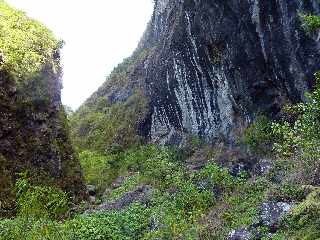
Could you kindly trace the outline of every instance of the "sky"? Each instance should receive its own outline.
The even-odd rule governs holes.
[[[153,0],[46,0],[6,0],[9,4],[26,12],[29,16],[38,20],[45,24],[48,28],[52,30],[58,39],[63,39],[66,43],[62,51],[63,79],[62,102],[75,110],[105,81],[106,77],[124,58],[129,57],[136,47],[151,17],[153,8]]]

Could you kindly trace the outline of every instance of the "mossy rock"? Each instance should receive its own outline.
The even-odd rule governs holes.
[[[61,102],[61,73],[59,53],[59,43],[53,36],[51,32],[38,22],[29,18],[22,12],[8,6],[4,1],[0,0],[0,121],[0,178],[1,182],[0,191],[2,204],[11,205],[14,199],[13,187],[18,172],[29,171],[34,182],[43,185],[54,185],[72,193],[76,196],[85,195],[85,190],[79,161],[69,138],[69,128],[65,112]]]

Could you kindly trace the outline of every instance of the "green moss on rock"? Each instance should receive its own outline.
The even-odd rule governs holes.
[[[0,157],[1,202],[10,202],[15,197],[11,194],[18,172],[29,170],[32,182],[36,184],[57,186],[77,196],[84,194],[83,179],[79,162],[69,139],[69,132],[67,120],[61,101],[61,71],[59,62],[58,43],[53,37],[52,33],[41,24],[29,18],[23,13],[10,7],[0,0],[0,47],[2,61],[0,67]],[[4,213],[5,206],[0,209],[0,215]]]

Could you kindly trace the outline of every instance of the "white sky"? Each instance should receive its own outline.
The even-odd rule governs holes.
[[[30,16],[46,24],[55,34],[57,38],[65,40],[66,44],[62,52],[62,59],[64,75],[63,79],[64,83],[64,88],[62,92],[62,99],[63,103],[75,109],[81,105],[105,80],[105,78],[122,59],[131,55],[143,33],[151,17],[153,6],[153,0],[46,0],[5,0],[10,4],[24,11]]]

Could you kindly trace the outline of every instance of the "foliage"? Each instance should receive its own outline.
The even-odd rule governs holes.
[[[250,150],[256,153],[261,153],[265,154],[269,151],[273,141],[274,141],[274,135],[272,134],[270,122],[268,118],[264,116],[258,116],[256,120],[246,129],[244,136],[244,142],[249,146]]]
[[[232,177],[226,169],[219,168],[215,163],[209,165],[197,174],[190,173],[178,162],[176,152],[168,148],[149,145],[135,148],[115,154],[122,167],[136,174],[126,178],[125,184],[111,192],[108,200],[115,200],[120,197],[126,192],[144,184],[150,184],[152,190],[151,199],[145,207],[137,203],[121,210],[79,215],[60,223],[53,220],[40,218],[41,213],[45,218],[47,211],[41,212],[36,207],[41,205],[34,198],[41,199],[44,188],[32,187],[26,177],[20,178],[17,184],[18,195],[25,199],[28,197],[35,210],[28,206],[33,213],[29,216],[20,213],[18,218],[0,221],[0,225],[4,230],[0,235],[1,239],[77,239],[197,239],[199,228],[198,220],[218,201],[219,197],[230,194],[232,189],[242,183]],[[83,152],[88,162],[91,158],[94,166],[102,166],[110,161],[103,156],[90,152]],[[204,188],[200,187],[198,182],[206,179],[211,184]],[[46,208],[47,199],[42,199],[42,208]],[[27,205],[26,200],[22,200],[23,205]],[[90,165],[84,169],[91,169]],[[92,177],[94,178],[92,168]]]
[[[307,189],[297,184],[284,183],[282,184],[277,185],[272,189],[270,189],[269,196],[273,201],[288,202],[294,202],[301,201],[305,198],[307,193]]]
[[[47,63],[52,63],[53,56],[59,47],[59,42],[54,37],[52,33],[40,23],[27,17],[24,13],[7,5],[3,0],[0,0],[0,55],[3,63],[0,66],[0,70],[6,70],[12,74],[17,79],[25,79],[39,71]],[[57,66],[54,62],[53,66]]]
[[[320,16],[316,15],[308,14],[301,14],[302,24],[303,28],[305,29],[307,33],[313,33],[319,29],[320,29]]]
[[[212,189],[219,193],[230,193],[236,185],[237,184],[237,180],[231,176],[228,170],[229,169],[222,168],[215,164],[210,164],[206,166],[194,177],[199,181],[205,181],[207,186],[205,187]]]
[[[149,210],[138,204],[136,204],[123,211],[115,212],[109,212],[87,215],[81,215],[77,216],[73,219],[65,221],[63,224],[51,220],[45,219],[19,218],[12,220],[4,220],[0,221],[0,239],[7,240],[38,240],[45,239],[54,240],[56,239],[71,240],[77,239],[82,240],[117,239],[121,240],[130,239],[140,239],[147,227],[148,222]]]
[[[267,187],[268,183],[263,179],[261,179],[256,182],[246,183],[239,187],[235,193],[225,198],[225,202],[229,205],[229,209],[225,212],[224,217],[225,223],[230,230],[239,228],[247,226],[254,222],[257,218],[258,214],[258,207],[265,198]]]
[[[299,151],[303,151],[300,153],[306,157],[316,157],[318,153],[318,148],[317,148],[320,138],[320,134],[318,126],[320,113],[320,89],[319,91],[320,83],[320,76],[318,72],[316,75],[317,82],[316,89],[311,93],[306,93],[307,102],[298,104],[293,106],[287,106],[285,110],[289,113],[297,114],[298,116],[297,120],[292,124],[288,123],[290,122],[274,123],[272,125],[272,129],[273,133],[277,136],[276,143],[274,144],[274,148],[279,154],[288,156],[298,152]]]
[[[141,63],[147,55],[148,50],[136,52],[133,56],[125,60],[115,68],[109,76],[104,84],[71,116],[71,134],[75,145],[81,150],[93,150],[103,153],[111,150],[114,145],[124,149],[130,148],[133,145],[140,144],[142,140],[137,129],[147,113],[147,107],[148,101],[140,86],[132,86],[129,80],[131,74],[136,74],[134,71],[136,65]]]
[[[117,188],[110,192],[110,193],[105,200],[113,200],[118,198],[128,191],[132,191],[138,187],[143,182],[140,174],[135,174],[137,175],[129,176],[128,176],[122,185],[118,188]]]
[[[283,228],[287,233],[290,237],[290,239],[299,239],[308,240],[317,239],[320,235],[320,189],[316,189],[308,195],[306,199],[296,206],[295,206],[290,215],[286,218],[284,223]]]
[[[100,213],[96,214],[79,216],[72,220],[65,222],[64,227],[65,231],[72,232],[72,239],[81,239],[86,240],[95,239],[93,240],[116,239],[122,240],[129,239],[141,239],[145,231],[148,227],[148,222],[149,210],[138,204],[134,204],[127,209],[123,211],[118,211]]]
[[[20,174],[20,178],[16,182],[17,201],[17,205],[18,215],[22,217],[29,218],[35,218],[39,219],[42,218],[59,219],[67,213],[68,209],[68,195],[59,189],[51,187],[45,186],[32,186],[29,181],[27,177],[27,172]]]
[[[97,152],[88,151],[84,151],[79,154],[80,163],[84,174],[84,175],[86,183],[91,185],[95,185],[100,193],[102,192],[107,185],[111,183],[117,173],[115,173],[116,169],[112,169],[112,165],[110,163],[112,159],[112,155],[104,155]]]

